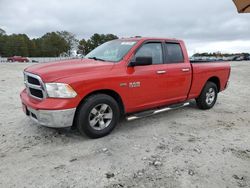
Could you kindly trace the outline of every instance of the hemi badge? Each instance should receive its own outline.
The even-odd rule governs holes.
[[[127,83],[120,83],[120,87],[124,87],[127,86]]]

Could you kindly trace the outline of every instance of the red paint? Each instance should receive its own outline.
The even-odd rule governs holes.
[[[28,58],[19,56],[15,56],[7,58],[7,61],[12,62],[29,62]]]
[[[41,64],[29,67],[25,71],[38,75],[42,78],[43,82],[60,82],[70,84],[72,88],[79,94],[73,99],[58,99],[48,98],[41,101],[32,98],[28,96],[25,90],[21,93],[21,98],[23,103],[35,109],[55,110],[73,108],[77,107],[82,100],[88,95],[93,92],[101,90],[111,90],[117,93],[121,98],[125,108],[125,113],[129,113],[166,105],[184,101],[198,97],[205,84],[210,78],[214,77],[218,78],[220,85],[220,91],[224,90],[230,74],[230,67],[228,63],[204,63],[190,64],[187,52],[183,41],[171,39],[136,38],[132,39],[122,39],[125,40],[137,40],[138,42],[119,63],[105,62],[100,62],[93,60],[87,59],[67,60],[55,63]],[[185,60],[184,63],[152,65],[148,66],[127,67],[136,50],[141,44],[148,40],[154,40],[178,42],[181,46]],[[140,82],[140,87],[134,88],[129,87],[129,82]],[[167,74],[156,74],[157,70],[165,70]],[[119,84],[125,83],[128,85],[121,87]],[[182,69],[189,69],[189,72],[183,72]]]

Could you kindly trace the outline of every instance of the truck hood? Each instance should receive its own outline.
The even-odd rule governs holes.
[[[65,60],[56,62],[40,64],[31,66],[25,69],[26,72],[32,73],[40,76],[44,82],[53,82],[60,79],[69,77],[73,75],[84,74],[91,72],[95,73],[98,72],[104,72],[108,71],[113,68],[114,63],[112,62],[108,62],[98,61],[87,59],[78,59],[74,60]]]

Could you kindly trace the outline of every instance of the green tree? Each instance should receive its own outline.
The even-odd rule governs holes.
[[[29,43],[29,48],[28,46],[29,50],[30,57],[39,57],[37,44],[36,43],[34,39],[32,40],[30,40]]]
[[[0,27],[0,35],[5,35],[7,33],[2,29]]]
[[[6,36],[4,35],[6,34],[4,30],[0,28],[0,56],[3,56],[3,48],[4,50]]]
[[[68,46],[69,46],[69,49],[67,53],[69,57],[71,55],[71,51],[77,48],[78,43],[78,39],[77,41],[75,34],[72,33],[67,31],[57,31],[59,32],[55,32],[59,35],[66,41]]]
[[[85,39],[81,39],[83,40],[80,40],[78,48],[81,52],[85,55],[90,52],[93,48],[88,39],[87,42]]]
[[[7,37],[6,35],[0,35],[0,56],[5,56],[4,51],[5,46]]]
[[[59,35],[59,34],[55,32],[50,32],[52,33],[47,33],[39,39],[36,41],[40,52],[40,56],[45,57],[55,57],[60,55],[61,53],[66,52],[70,49],[70,47],[65,39]]]
[[[3,55],[7,57],[9,56],[18,55],[17,53],[16,55],[17,49],[16,39],[15,35],[10,35],[6,37],[5,44],[3,50]]]
[[[119,38],[115,35],[111,34],[98,34],[96,33],[90,37],[91,38],[87,40],[83,39],[79,42],[79,46],[78,47],[79,49],[84,51],[84,54],[86,54],[93,50],[93,49],[106,42],[112,40],[117,39]]]
[[[89,40],[82,39],[79,43],[74,34],[66,31],[45,33],[46,34],[39,38],[33,39],[31,40],[27,35],[23,34],[18,34],[6,35],[4,30],[0,29],[0,55],[5,57],[17,55],[21,56],[32,57],[55,57],[60,55],[64,53],[70,55],[70,51],[73,49],[77,49],[78,44],[78,49],[84,52],[85,55],[98,46],[108,41],[119,38],[112,34],[95,34],[88,39]]]
[[[16,36],[16,42],[18,46],[16,46],[16,55],[25,56],[23,57],[28,57],[29,55],[29,43],[30,39],[26,36],[28,35],[22,34],[20,34]]]
[[[5,57],[17,55],[22,56],[27,56],[31,55],[29,53],[28,44],[30,41],[30,40],[27,35],[21,34],[15,35],[17,34],[13,34],[11,35],[1,35],[0,38],[0,54]]]

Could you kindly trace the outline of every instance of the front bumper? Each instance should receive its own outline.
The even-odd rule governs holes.
[[[23,105],[23,109],[26,115],[30,117],[30,119],[39,124],[43,126],[54,128],[60,128],[69,127],[73,125],[73,122],[77,104],[74,104],[78,102],[79,101],[74,101],[77,99],[57,99],[49,98],[42,100],[37,100],[29,96],[25,89],[23,90],[20,95],[21,101]]]
[[[69,127],[73,125],[73,122],[76,109],[75,108],[63,110],[36,110],[30,107],[24,105],[23,108],[26,115],[30,117],[30,119],[39,124],[43,126],[54,128],[60,128]]]

